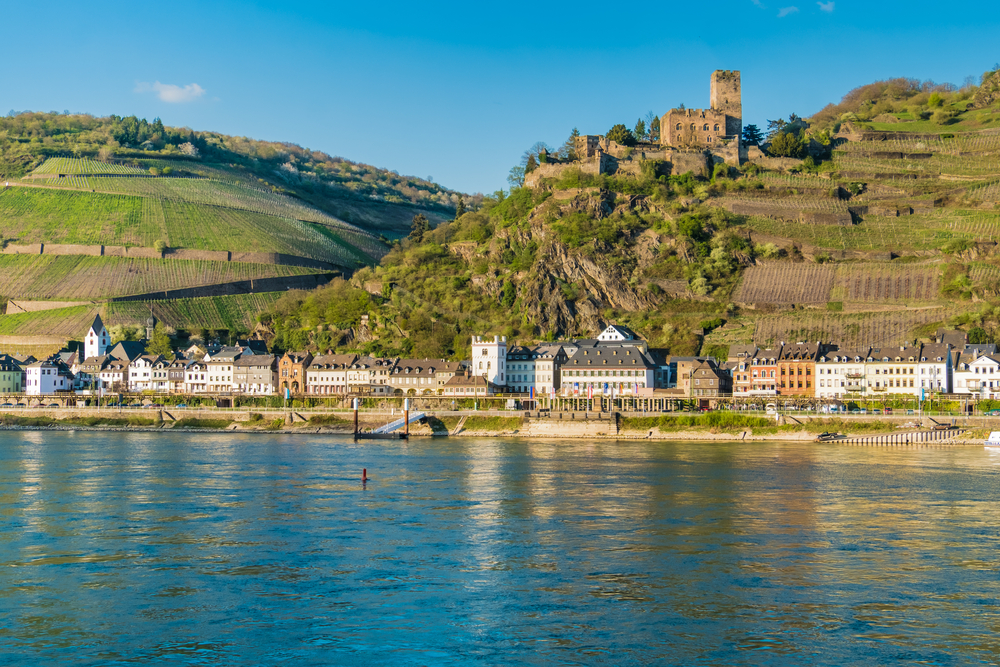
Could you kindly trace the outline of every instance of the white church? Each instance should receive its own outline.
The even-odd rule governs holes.
[[[84,351],[84,360],[99,356],[106,354],[108,348],[110,343],[110,336],[99,315],[97,315],[85,338]]]

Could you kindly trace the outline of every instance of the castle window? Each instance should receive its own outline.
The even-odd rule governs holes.
[[[694,123],[691,124],[691,129],[694,130],[696,130],[696,124]]]
[[[681,123],[677,123],[675,129],[679,131],[682,129],[682,125]]]
[[[704,131],[708,131],[709,130],[709,126],[706,122],[706,124],[704,124],[703,129]]]
[[[714,131],[718,132],[720,130],[720,126],[717,124],[715,124],[714,127]]]
[[[706,138],[706,142],[712,142],[712,138],[711,136],[707,136]]]

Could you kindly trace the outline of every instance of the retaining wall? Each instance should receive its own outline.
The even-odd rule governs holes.
[[[341,276],[339,272],[298,276],[266,278],[171,290],[112,298],[112,302],[162,300],[216,296],[223,296],[280,291],[295,289],[310,290],[328,283],[334,278]]]
[[[37,244],[9,244],[0,251],[4,254],[21,254],[61,256],[72,256],[76,255],[139,258],[234,262],[292,266],[329,270],[335,268],[333,264],[310,258],[270,252],[248,252],[216,251],[179,248],[171,248],[162,253],[151,247],[61,244],[39,243]]]

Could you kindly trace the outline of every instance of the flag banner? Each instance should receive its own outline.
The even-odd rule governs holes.
[[[533,386],[529,388],[529,395],[531,400],[534,400],[534,388]]]
[[[574,394],[579,394],[579,384],[580,383],[576,382],[574,384]]]

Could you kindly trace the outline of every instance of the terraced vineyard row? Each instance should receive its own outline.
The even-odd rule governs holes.
[[[967,231],[945,229],[950,217],[957,215],[953,210],[937,209],[931,212],[903,217],[887,217],[866,215],[862,223],[848,227],[828,225],[805,225],[796,221],[775,220],[760,216],[749,216],[745,222],[752,231],[773,236],[799,240],[818,247],[840,250],[871,251],[883,251],[889,249],[897,251],[938,249],[949,241],[956,239],[976,240],[975,235]]]
[[[810,176],[803,176],[777,173],[775,172],[764,172],[755,177],[769,185],[788,188],[834,188],[837,184],[830,179]]]
[[[112,297],[253,279],[312,274],[314,270],[298,267],[228,262],[79,256],[12,255],[0,255],[0,293],[10,298],[85,300],[97,300]]]
[[[30,188],[12,187],[0,190],[0,217],[3,221],[3,237],[19,243],[112,244],[150,247],[163,236],[162,217],[158,202],[131,196],[58,191]]]
[[[69,338],[83,339],[100,307],[99,306],[76,306],[37,312],[0,315],[0,335],[35,336],[65,336]]]
[[[105,322],[109,324],[141,324],[147,319],[151,310],[156,318],[168,325],[177,328],[187,328],[200,327],[204,328],[249,331],[255,326],[257,314],[269,309],[284,293],[279,291],[268,293],[159,301],[137,302],[112,302],[105,305]]]
[[[719,203],[723,204],[729,202],[740,203],[761,204],[776,208],[814,211],[836,213],[848,213],[848,203],[832,198],[803,197],[799,196],[791,197],[777,197],[759,196],[751,194],[734,194],[718,199]]]
[[[87,178],[89,188],[98,192],[112,192],[246,210],[278,217],[288,217],[313,222],[347,225],[333,217],[284,195],[231,182],[198,178],[165,177],[155,178],[129,178],[100,176]]]
[[[886,151],[911,153],[926,152],[961,152],[1000,151],[1000,134],[966,134],[962,133],[948,139],[925,139],[921,138],[905,139],[896,139],[874,142],[848,142],[837,146],[837,150],[842,150],[848,152],[868,153],[874,151]]]
[[[982,156],[975,159],[954,155],[938,154],[926,159],[915,159],[909,158],[895,159],[879,157],[866,157],[848,154],[846,155],[835,155],[835,163],[840,170],[874,173],[913,173],[936,177],[941,174],[952,174],[966,176],[980,176],[984,178],[1000,174],[1000,156]]]
[[[257,252],[274,252],[313,258],[353,267],[359,256],[332,241],[308,223],[288,218],[280,218],[239,210],[169,201],[164,201],[162,205],[169,234],[169,246],[208,250],[227,250]]]
[[[44,163],[34,170],[33,174],[147,174],[148,172],[141,168],[128,165],[109,163],[89,159],[67,158],[48,158]]]
[[[760,346],[774,345],[782,341],[815,340],[832,341],[844,348],[855,349],[867,347],[888,347],[911,343],[915,336],[915,330],[928,324],[943,322],[958,313],[961,309],[935,308],[928,309],[853,314],[808,313],[798,316],[770,315],[757,318],[753,341]]]
[[[803,263],[776,263],[748,268],[735,297],[735,301],[745,303],[791,304],[824,303],[829,301],[834,278],[834,270],[828,266]]]
[[[945,223],[945,229],[951,230],[969,235],[976,240],[983,240],[996,241],[1000,240],[1000,213],[969,212],[964,214],[955,211],[956,215],[950,222]]]
[[[1000,180],[987,184],[972,189],[968,192],[968,196],[972,199],[988,202],[1000,202]]]
[[[939,298],[939,266],[935,264],[916,265],[863,264],[842,266],[837,268],[834,288],[831,294],[831,300],[840,301],[882,303],[888,301],[931,301]]]

